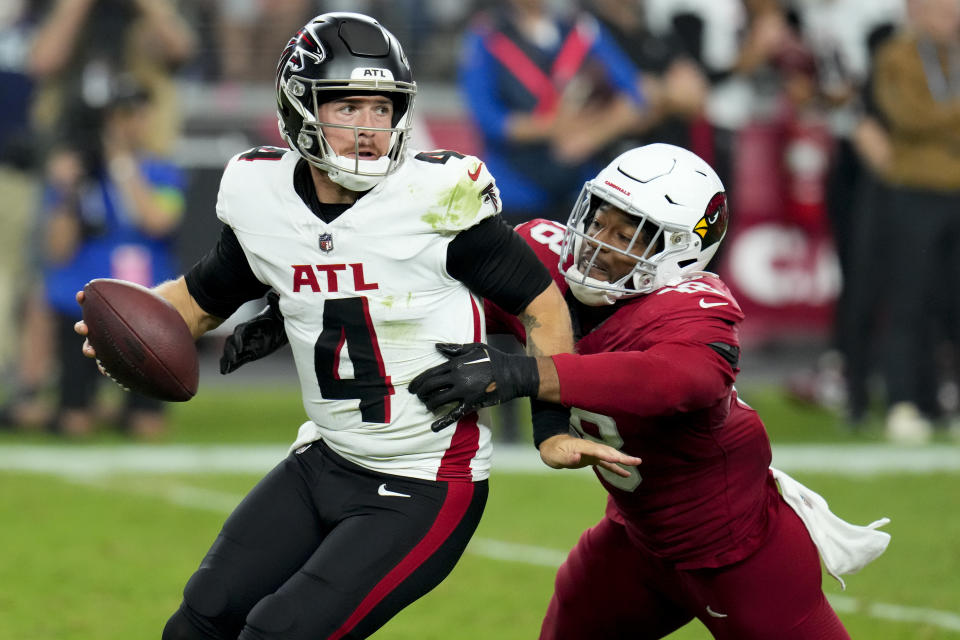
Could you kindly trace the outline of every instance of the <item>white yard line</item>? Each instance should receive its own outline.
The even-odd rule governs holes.
[[[125,444],[118,445],[0,445],[0,470],[24,471],[64,475],[132,473],[264,473],[286,455],[287,445],[165,445]],[[892,473],[903,474],[927,474],[935,472],[960,473],[960,446],[938,445],[913,448],[878,443],[861,444],[778,445],[773,448],[773,465],[787,472],[820,472],[851,476],[866,476]],[[494,470],[521,473],[550,473],[531,446],[497,444],[494,449]]]
[[[269,469],[285,456],[288,447],[281,445],[128,445],[75,445],[16,445],[0,446],[0,469],[46,473],[70,476],[127,473],[173,474],[182,473],[261,473]]]
[[[467,552],[475,555],[498,560],[552,568],[558,568],[566,558],[568,552],[534,545],[521,544],[480,537],[473,537],[468,545]]]
[[[242,499],[243,495],[181,484],[162,486],[150,485],[134,486],[118,483],[105,476],[86,474],[67,478],[72,482],[101,489],[157,497],[176,505],[224,514],[229,513]],[[827,594],[828,599],[837,612],[855,614],[900,623],[922,624],[946,630],[960,632],[960,613],[878,602],[868,602],[857,598],[839,594]],[[467,553],[495,560],[552,568],[558,568],[566,557],[568,551],[474,536],[467,548]]]
[[[960,614],[951,612],[918,607],[912,607],[880,602],[866,602],[850,596],[835,594],[827,594],[827,598],[836,611],[843,613],[849,613],[865,615],[869,617],[903,623],[922,624],[947,630],[960,632]]]

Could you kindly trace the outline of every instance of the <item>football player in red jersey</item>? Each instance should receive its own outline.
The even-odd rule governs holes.
[[[662,638],[697,617],[717,639],[837,639],[850,637],[822,593],[819,552],[804,523],[780,495],[770,467],[772,449],[764,426],[754,410],[740,400],[733,385],[740,367],[738,327],[744,316],[724,282],[704,270],[725,234],[729,215],[724,187],[712,168],[693,153],[670,145],[656,144],[627,151],[585,186],[566,226],[538,219],[516,228],[546,264],[565,295],[575,325],[576,353],[536,358],[537,398],[570,407],[570,425],[577,435],[534,424],[534,438],[545,464],[559,469],[578,461],[572,445],[580,439],[602,442],[644,460],[625,477],[598,466],[597,476],[609,493],[606,514],[597,525],[585,532],[560,569],[541,633],[541,639],[624,638]],[[510,398],[502,389],[527,388],[530,356],[506,354],[482,344],[437,346],[450,360],[415,378],[410,387],[431,409],[459,401],[454,413]],[[488,301],[488,331],[506,328],[523,340],[523,327]]]

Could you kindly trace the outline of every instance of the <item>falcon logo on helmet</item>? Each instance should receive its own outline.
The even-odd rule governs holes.
[[[315,65],[323,62],[326,55],[322,47],[315,38],[310,36],[309,30],[312,25],[308,24],[299,30],[289,42],[283,52],[278,67],[278,78],[283,66],[286,65],[288,71],[294,73],[302,71],[306,65],[306,60]]]

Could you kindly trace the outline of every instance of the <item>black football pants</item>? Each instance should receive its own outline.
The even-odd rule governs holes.
[[[400,610],[438,585],[454,567],[479,523],[487,497],[487,482],[433,482],[371,472],[347,461],[319,442],[290,455],[261,480],[227,519],[217,539],[184,589],[183,602],[164,628],[163,640],[312,640],[368,637]]]

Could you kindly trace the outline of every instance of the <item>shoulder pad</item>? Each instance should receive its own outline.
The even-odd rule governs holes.
[[[559,262],[565,230],[565,226],[551,220],[538,218],[517,225],[514,230],[532,249],[539,259],[548,269],[555,283],[560,289],[561,293],[565,293],[569,286],[563,276]],[[570,267],[568,262],[564,267]]]
[[[535,218],[521,223],[515,226],[515,230],[522,235],[528,236],[534,228],[538,228],[542,229],[551,228],[557,229],[561,232],[565,231],[565,225],[561,223],[552,220],[541,218]]]
[[[291,151],[289,148],[284,148],[269,146],[257,146],[232,156],[225,166],[223,177],[231,176],[238,172],[243,176],[248,168],[258,167],[271,166],[283,159],[284,156]]]
[[[514,230],[532,246],[542,245],[548,247],[558,258],[561,252],[563,238],[565,231],[565,226],[552,220],[538,218],[518,224]]]
[[[725,284],[715,275],[705,272],[700,272],[674,285],[664,287],[648,295],[659,297],[663,296],[664,301],[670,300],[669,304],[678,311],[685,310],[717,316],[738,322],[743,319],[743,314],[737,302]]]
[[[251,209],[252,203],[260,202],[270,191],[264,188],[285,171],[292,171],[292,159],[288,154],[299,158],[299,154],[287,148],[259,146],[235,155],[228,162],[221,176],[217,204],[217,214],[221,221],[237,229],[238,224],[245,224],[239,212]]]
[[[433,171],[435,199],[422,219],[438,231],[457,232],[473,226],[484,219],[498,214],[501,210],[500,194],[493,177],[487,169],[485,163],[477,157],[448,150],[438,150],[417,153],[413,159],[427,165],[436,165]]]

